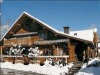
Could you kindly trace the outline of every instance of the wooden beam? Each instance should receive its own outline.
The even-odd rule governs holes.
[[[10,31],[9,34],[14,34],[14,32]]]
[[[70,43],[68,43],[69,55],[68,63],[71,62],[75,62],[76,61],[75,52],[75,45]]]
[[[90,53],[91,55],[90,51],[90,47],[88,45],[87,50],[88,58],[90,58]]]
[[[2,56],[2,46],[0,46],[0,51],[1,49],[0,53],[0,56]]]
[[[26,17],[25,13],[22,17]]]
[[[97,32],[94,32],[94,36],[93,40],[95,47],[96,53],[97,55],[95,56],[98,56],[98,40],[99,40]]]
[[[96,53],[94,49],[92,49],[92,58],[95,58],[96,56],[96,54],[94,53]]]
[[[21,24],[17,23],[16,26],[21,26]]]
[[[94,36],[93,41],[94,43],[98,43],[98,38],[99,40],[97,33],[98,32],[94,32]]]

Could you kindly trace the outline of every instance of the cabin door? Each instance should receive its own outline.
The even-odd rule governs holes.
[[[84,50],[81,44],[77,44],[75,48],[76,57],[78,61],[83,61],[83,60],[84,52],[83,54]]]

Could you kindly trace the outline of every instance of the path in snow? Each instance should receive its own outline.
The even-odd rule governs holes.
[[[70,63],[70,64],[63,67],[62,65],[58,65],[52,66],[49,64],[49,61],[45,61],[45,65],[41,66],[38,64],[34,64],[24,65],[20,63],[13,64],[10,62],[2,62],[1,64],[1,68],[7,68],[16,70],[29,72],[30,71],[34,73],[42,74],[51,75],[66,75],[64,74],[68,73],[68,68],[71,68],[73,65],[73,63]],[[19,73],[19,75],[20,75],[20,74]]]
[[[0,69],[0,75],[44,75],[42,74],[41,74],[30,72],[21,71],[9,69]]]

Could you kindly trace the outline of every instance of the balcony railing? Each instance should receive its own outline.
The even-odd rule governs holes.
[[[29,37],[17,38],[5,39],[4,40],[4,45],[9,45],[18,44],[25,45],[30,44],[30,45],[35,41],[39,40],[39,38],[35,36],[36,37]]]

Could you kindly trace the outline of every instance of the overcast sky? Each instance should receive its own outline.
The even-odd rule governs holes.
[[[1,9],[2,15],[1,19],[2,25],[6,25],[8,21],[10,25],[11,26],[14,22],[18,17],[19,17],[21,13],[25,11],[37,18],[41,20],[51,26],[61,31],[63,31],[63,27],[65,26],[69,26],[70,28],[70,30],[80,30],[89,29],[95,27],[99,28],[98,29],[99,36],[100,34],[100,0],[96,0],[90,1],[91,0],[85,1],[87,0],[83,1],[84,0],[80,1],[76,0],[77,1],[73,0],[69,1],[70,0],[62,0],[64,1],[58,0],[51,0],[53,1],[46,0],[48,1],[44,0],[38,0],[40,1],[32,0],[21,0],[23,1],[19,0],[3,0],[2,4],[1,5]]]

